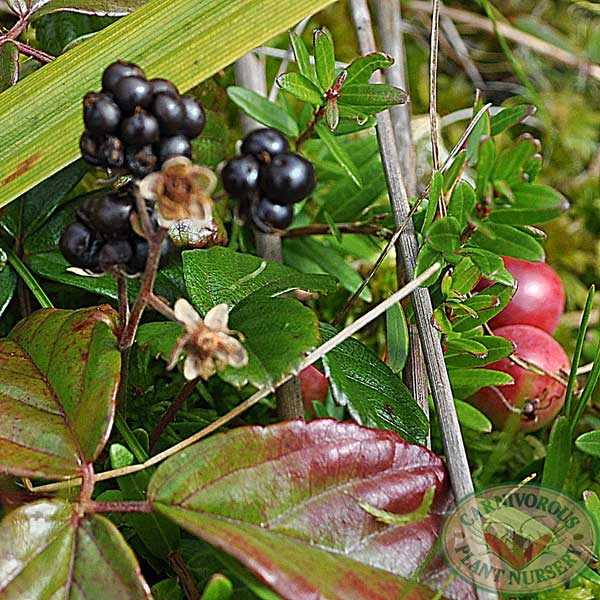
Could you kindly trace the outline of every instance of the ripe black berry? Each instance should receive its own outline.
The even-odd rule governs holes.
[[[177,88],[171,81],[165,79],[157,78],[149,81],[152,89],[152,93],[156,95],[164,93],[177,97],[179,96],[179,92]]]
[[[118,61],[108,66],[105,70],[102,77],[102,89],[106,92],[114,92],[116,85],[122,78],[134,76],[144,79],[145,77],[144,73],[140,67],[132,63],[123,61]]]
[[[121,168],[124,163],[124,148],[120,139],[111,135],[106,136],[99,149],[99,157],[102,162],[101,164],[106,167],[113,168]]]
[[[153,97],[151,86],[148,81],[139,77],[125,77],[117,82],[114,91],[115,100],[123,112],[127,114],[132,114],[137,106],[145,108],[150,106]]]
[[[175,156],[185,156],[191,159],[192,153],[191,145],[189,141],[184,135],[176,135],[178,136],[169,137],[161,139],[158,148],[158,157],[161,164],[168,159]]]
[[[253,220],[258,228],[268,232],[272,228],[281,229],[285,229],[292,223],[294,215],[293,207],[291,204],[283,205],[276,204],[267,198],[263,197],[254,208],[252,214]]]
[[[133,253],[132,257],[126,266],[126,271],[131,275],[144,272],[148,256],[148,244],[146,240],[136,235],[131,241]],[[163,241],[161,248],[161,254],[159,262],[159,267],[163,267],[166,263],[172,246],[169,237]]]
[[[86,131],[85,130],[80,139],[80,148],[83,159],[89,164],[96,166],[103,166],[103,160],[100,155],[101,142],[100,142]]]
[[[265,160],[265,153],[270,157],[289,151],[289,144],[286,138],[277,130],[269,128],[261,128],[253,131],[246,136],[243,141],[241,147],[241,154],[253,154],[258,160]]]
[[[93,134],[98,135],[117,132],[121,117],[121,113],[119,108],[112,98],[106,94],[90,92],[83,99],[84,111],[84,122],[88,131]]]
[[[160,136],[159,125],[158,120],[151,114],[143,110],[138,110],[132,116],[124,119],[121,125],[121,139],[129,145],[138,147],[154,143],[159,140]]]
[[[183,124],[180,133],[190,139],[194,139],[201,133],[204,128],[206,121],[205,113],[201,105],[191,96],[182,96],[181,100],[184,110],[185,115]]]
[[[132,233],[130,218],[132,207],[132,198],[125,194],[111,193],[107,194],[103,193],[90,196],[76,209],[76,216],[79,221],[96,232],[105,239],[127,239]]]
[[[314,168],[311,162],[294,153],[284,153],[273,157],[270,162],[262,167],[260,174],[259,181],[262,191],[275,201],[281,204],[290,204],[298,201],[306,197],[314,190],[316,182]]]
[[[179,98],[169,94],[161,93],[155,96],[152,107],[152,111],[157,119],[160,126],[160,133],[167,136],[175,135],[183,126],[185,118],[185,110],[182,102]]]
[[[128,171],[136,178],[142,178],[154,171],[158,160],[153,151],[152,146],[147,145],[140,148],[130,147],[127,148],[125,156],[125,165]]]
[[[246,155],[233,158],[226,163],[221,173],[222,182],[225,189],[229,195],[235,198],[240,199],[248,195],[252,190],[256,189],[259,175],[259,163],[252,155]]]
[[[62,234],[59,245],[62,254],[67,261],[74,266],[87,269],[95,269],[98,265],[97,257],[99,248],[99,243],[92,230],[80,223],[72,223],[66,227]]]
[[[112,240],[105,243],[100,250],[98,256],[99,267],[104,271],[108,271],[113,267],[117,265],[125,265],[131,260],[132,254],[132,247],[128,240]]]

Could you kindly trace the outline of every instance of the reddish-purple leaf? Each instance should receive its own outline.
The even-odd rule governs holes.
[[[147,600],[151,598],[149,588],[143,578],[135,556],[115,526],[107,519],[101,516],[79,517],[73,506],[62,500],[43,500],[25,505],[9,513],[0,524],[0,598],[12,599],[43,600],[50,598],[73,600],[82,598],[120,600]]]
[[[40,310],[18,323],[7,338],[0,341],[0,473],[47,478],[59,478],[77,474],[84,463],[94,461],[106,443],[114,418],[116,394],[120,379],[120,355],[116,347],[115,331],[117,314],[109,305],[73,311],[50,309]]]
[[[326,419],[309,422],[292,421],[267,427],[246,427],[215,436],[181,452],[162,465],[150,481],[149,496],[155,509],[205,540],[235,557],[284,598],[295,600],[321,598],[331,600],[390,600],[406,593],[408,598],[430,598],[432,589],[442,589],[450,576],[439,555],[430,560],[443,515],[453,503],[443,462],[422,446],[409,444],[394,433]],[[421,506],[425,494],[432,486],[436,492],[427,518],[401,525],[384,524],[359,504],[399,515],[413,513]],[[463,600],[474,598],[472,589],[455,579],[446,595]],[[419,585],[407,579],[420,572]]]

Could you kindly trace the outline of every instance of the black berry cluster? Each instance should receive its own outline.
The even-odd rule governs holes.
[[[80,148],[84,159],[92,165],[121,170],[137,178],[141,178],[158,169],[167,158],[181,155],[191,158],[192,151],[190,141],[200,134],[205,124],[205,113],[200,104],[191,96],[181,96],[173,83],[164,79],[147,80],[143,71],[136,64],[120,61],[108,66],[102,75],[102,91],[87,93],[83,101],[83,116],[86,129],[80,139]]]
[[[289,142],[277,129],[261,128],[252,132],[245,137],[241,146],[241,156],[234,157],[226,163],[221,172],[223,186],[229,195],[240,202],[240,214],[250,214],[253,221],[261,230],[286,229],[291,223],[294,215],[293,204],[305,198],[314,190],[316,182],[313,164],[299,155],[289,151]]]
[[[130,188],[123,188],[116,192],[94,194],[86,198],[76,210],[76,222],[69,225],[64,230],[60,240],[60,250],[67,261],[72,265],[97,274],[107,272],[117,268],[132,276],[144,271],[148,255],[148,244],[146,240],[135,233],[132,226],[132,219],[134,215],[134,200]],[[161,266],[166,262],[171,244],[167,237],[161,250]],[[148,208],[150,219],[154,219],[152,209]]]

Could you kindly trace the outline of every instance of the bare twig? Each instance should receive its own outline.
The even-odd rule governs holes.
[[[393,232],[383,227],[368,224],[338,223],[335,226],[339,233],[350,233],[364,235],[369,235],[385,239],[391,239],[393,236]],[[277,234],[285,238],[295,238],[313,235],[328,235],[332,234],[330,226],[326,224],[317,224],[319,223],[283,231]]]
[[[440,0],[433,0],[432,5],[431,42],[430,40],[430,101],[429,105],[430,127],[434,171],[439,171],[440,166],[438,136],[437,107],[437,78],[438,58],[439,36],[439,24]],[[445,204],[441,212],[444,214]]]

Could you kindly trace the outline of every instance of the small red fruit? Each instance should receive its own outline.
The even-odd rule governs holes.
[[[508,325],[519,324],[530,325],[544,330],[551,334],[555,331],[565,306],[565,293],[561,280],[555,271],[548,265],[544,263],[533,262],[507,257],[502,257],[506,268],[515,278],[518,285],[517,290],[511,301],[505,309],[489,321],[489,325],[494,329]],[[483,278],[476,286],[476,291],[484,289],[493,283]]]
[[[470,398],[469,402],[486,414],[497,428],[503,428],[511,415],[516,419],[519,412],[520,431],[535,431],[551,422],[563,407],[565,396],[565,386],[555,378],[526,369],[506,358],[486,366],[486,368],[506,372],[514,378],[514,384],[482,388]],[[547,332],[529,325],[512,325],[496,329],[493,334],[514,342],[516,349],[514,354],[525,361],[550,373],[559,374],[559,370],[568,371],[570,367],[569,360],[562,347]]]
[[[318,369],[311,365],[300,372],[299,376],[300,380],[304,408],[310,415],[314,415],[314,408],[311,402],[315,401],[324,402],[327,394],[328,384],[328,380]]]

